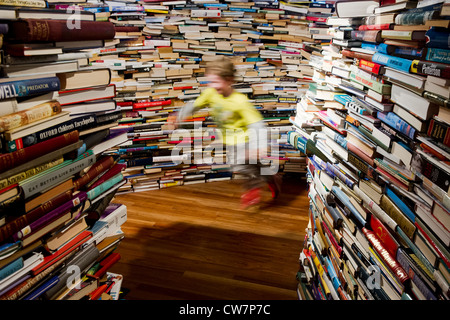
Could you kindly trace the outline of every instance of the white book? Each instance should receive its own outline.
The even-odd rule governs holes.
[[[12,284],[19,279],[27,274],[34,268],[44,261],[44,256],[40,253],[33,253],[33,255],[25,260],[24,259],[23,267],[19,270],[13,273],[0,281],[0,286],[1,288],[5,288]]]

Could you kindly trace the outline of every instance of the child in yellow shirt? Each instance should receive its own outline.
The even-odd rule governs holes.
[[[226,146],[228,162],[232,165],[233,171],[248,177],[244,185],[244,191],[241,197],[241,209],[260,204],[261,198],[261,188],[268,182],[273,198],[277,197],[281,189],[281,177],[277,174],[262,174],[262,165],[259,161],[266,151],[267,131],[261,115],[248,100],[247,96],[233,89],[235,67],[230,59],[222,58],[207,65],[206,75],[208,82],[208,86],[192,104],[186,104],[178,113],[175,121],[175,116],[170,117],[168,122],[174,124],[186,118],[196,110],[209,107],[210,112],[222,134],[223,142]]]

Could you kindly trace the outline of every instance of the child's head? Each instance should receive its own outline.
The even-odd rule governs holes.
[[[234,76],[235,70],[233,62],[229,59],[225,57],[220,57],[219,59],[209,62],[206,68],[206,76],[209,82],[208,86],[214,88],[220,94],[226,97],[230,95],[233,92],[232,85],[234,81]]]

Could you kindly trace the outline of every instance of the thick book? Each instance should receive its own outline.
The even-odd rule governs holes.
[[[0,132],[15,129],[20,127],[43,119],[48,118],[61,112],[61,105],[56,101],[49,102],[43,103],[25,110],[14,113],[0,117]]]
[[[71,132],[48,140],[20,150],[11,153],[5,154],[0,155],[0,172],[3,172],[17,166],[25,163],[68,145],[75,143],[79,140],[78,131],[75,130]]]
[[[358,40],[366,42],[375,43],[380,43],[382,42],[381,31],[379,30],[364,30],[362,31],[358,30],[355,30],[351,31],[351,38],[355,40]]]
[[[26,79],[14,81],[0,83],[0,100],[11,98],[26,97],[46,93],[52,91],[57,91],[60,87],[60,83],[59,78],[55,77],[42,77],[44,78],[30,79]]]
[[[374,11],[379,5],[379,1],[365,0],[354,1],[342,0],[338,0],[335,4],[335,9],[336,13],[339,18],[351,18],[364,17],[368,16],[373,15]]]
[[[450,79],[450,66],[449,64],[418,60],[413,60],[411,67],[411,72],[427,76],[433,76],[446,79]]]
[[[428,48],[427,51],[425,59],[429,61],[440,63],[443,63],[450,64],[450,49],[432,48]]]
[[[426,32],[426,46],[429,48],[435,48],[446,49],[446,50],[450,49],[450,34],[447,29],[444,31],[436,28],[432,28]]]
[[[25,20],[15,21],[11,24],[11,38],[16,41],[25,42],[47,42],[70,41],[106,40],[114,39],[115,33],[114,24],[110,22],[92,21],[77,21],[79,24],[79,28],[74,28],[65,20],[23,19]]]
[[[438,120],[434,118],[433,117],[430,121],[429,126],[427,132],[427,136],[433,139],[434,141],[439,142],[444,144],[445,146],[450,147],[450,126],[444,122]]]

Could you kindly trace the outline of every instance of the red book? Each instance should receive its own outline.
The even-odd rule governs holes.
[[[362,59],[360,59],[359,64],[359,68],[360,68],[364,70],[378,75],[382,69],[382,65],[378,64],[374,62],[369,61]]]
[[[133,103],[133,109],[144,109],[149,107],[162,106],[170,105],[172,102],[170,99],[169,100],[153,101],[143,102]]]
[[[4,172],[12,168],[27,162],[51,152],[59,149],[65,146],[75,143],[79,140],[79,134],[77,130],[75,130],[70,132],[47,140],[25,148],[13,152],[0,155],[0,172]]]
[[[401,266],[383,245],[382,243],[374,232],[367,229],[363,226],[362,230],[364,234],[372,246],[386,264],[391,270],[399,281],[403,284],[410,279],[408,275],[405,271]]]
[[[393,28],[393,24],[378,24],[376,25],[360,25],[358,29],[358,30],[362,31],[369,30],[389,30]]]
[[[395,257],[397,252],[399,245],[391,233],[382,222],[373,215],[371,215],[370,225],[372,229],[372,230],[383,244],[386,249],[391,255]]]
[[[111,156],[107,156],[103,158],[98,160],[97,162],[93,164],[86,174],[74,181],[73,186],[74,184],[74,190],[78,190],[98,176],[98,175],[107,170],[113,165],[114,161],[113,157]]]
[[[104,40],[114,39],[115,33],[114,24],[110,22],[92,21],[77,21],[79,24],[79,28],[75,28],[65,20],[54,20],[32,19],[25,19],[12,22],[10,29],[10,37],[19,42],[50,42],[73,41]]]
[[[88,191],[94,188],[113,177],[119,173],[126,168],[126,164],[122,163],[118,164],[116,164],[111,168],[104,174],[93,184],[90,187],[89,185]]]
[[[108,269],[118,261],[119,261],[121,257],[119,253],[115,252],[113,252],[100,262],[100,268],[94,275],[95,278],[101,278],[108,270]]]
[[[53,264],[62,259],[69,254],[79,247],[93,236],[93,232],[86,230],[79,234],[66,244],[54,253],[50,255],[45,257],[43,262],[31,270],[33,276],[38,274]]]
[[[450,261],[445,254],[446,253],[443,253],[439,246],[438,247],[435,243],[429,236],[416,221],[415,223],[416,228],[417,226],[417,231],[426,239],[429,245],[433,247],[440,257],[444,262],[447,266],[449,269],[450,267]]]

